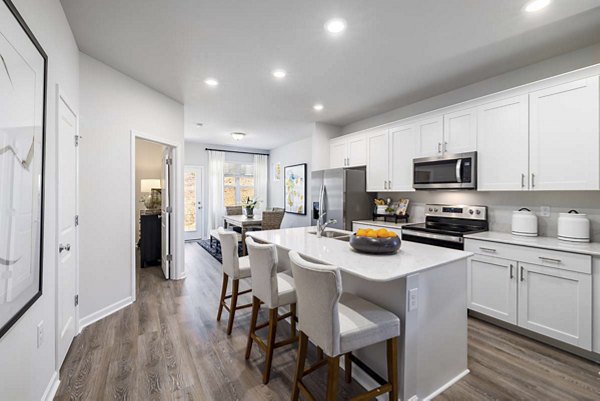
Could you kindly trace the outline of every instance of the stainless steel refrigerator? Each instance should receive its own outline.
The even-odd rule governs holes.
[[[324,209],[327,213],[323,220],[336,219],[337,223],[329,226],[340,229],[352,230],[352,221],[372,218],[374,194],[366,192],[366,172],[364,168],[354,169],[340,169],[317,170],[311,173],[312,214],[312,225],[316,225],[320,210],[319,197],[323,185],[324,187]]]

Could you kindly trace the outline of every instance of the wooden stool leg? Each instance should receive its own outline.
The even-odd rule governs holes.
[[[227,335],[231,334],[237,305],[237,301],[239,289],[239,279],[234,279],[232,282],[232,291],[230,308],[229,315],[229,319],[227,329]]]
[[[291,337],[296,337],[297,335],[296,322],[297,317],[296,316],[297,312],[295,303],[294,303],[290,305],[291,318],[290,316],[291,322]]]
[[[337,396],[338,377],[339,361],[339,356],[335,357],[328,357],[328,371],[327,386],[326,401],[335,401]]]
[[[323,360],[324,356],[323,351],[320,347],[317,347],[317,360],[319,361]]]
[[[222,284],[222,288],[219,302],[217,318],[217,321],[220,321],[222,313],[223,307],[223,305],[225,301],[226,292],[228,283],[228,276],[224,272],[223,277]]]
[[[246,350],[245,359],[248,360],[250,356],[253,342],[253,335],[255,335],[256,327],[257,320],[260,307],[260,301],[257,297],[253,297],[252,304],[252,312],[250,326],[247,343]]]
[[[387,358],[388,376],[388,380],[392,387],[392,389],[389,394],[389,401],[398,401],[398,338],[394,336],[394,338],[387,340],[386,347],[387,345]]]
[[[268,383],[270,377],[270,373],[275,345],[278,314],[277,307],[269,310],[269,319],[268,334],[266,354],[265,365],[263,375],[263,383],[266,384]]]
[[[291,399],[291,401],[298,401],[299,397],[299,383],[304,373],[305,363],[308,347],[308,338],[301,330],[300,332],[299,345],[298,349],[296,371],[294,376],[293,385],[293,389]]]
[[[351,383],[352,381],[352,370],[351,353],[349,352],[344,355],[345,369],[345,382],[347,383]]]

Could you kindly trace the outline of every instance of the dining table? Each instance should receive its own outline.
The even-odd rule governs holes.
[[[241,227],[242,245],[242,254],[245,256],[247,253],[245,242],[246,232],[249,228],[262,227],[262,215],[254,215],[253,217],[249,217],[243,214],[241,215],[228,215],[224,216],[224,227],[232,226]]]

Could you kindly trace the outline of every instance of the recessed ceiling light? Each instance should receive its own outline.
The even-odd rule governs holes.
[[[281,79],[285,77],[287,73],[286,72],[286,71],[281,69],[277,69],[272,72],[272,75],[276,78]]]
[[[525,5],[524,10],[527,12],[536,12],[541,10],[547,7],[551,2],[551,0],[534,0],[530,1]]]
[[[232,132],[231,134],[232,138],[236,141],[240,141],[240,140],[244,139],[244,138],[246,134],[241,132]]]
[[[198,127],[203,127],[204,124],[200,122],[197,122],[196,125]]]
[[[336,34],[343,32],[346,29],[347,25],[345,20],[340,18],[332,18],[326,22],[325,27],[326,30],[331,33]]]
[[[204,81],[208,86],[210,86],[214,87],[219,85],[219,83],[216,79],[212,78],[209,78]]]
[[[314,110],[318,111],[322,111],[324,108],[325,107],[321,104],[315,104],[313,107]]]

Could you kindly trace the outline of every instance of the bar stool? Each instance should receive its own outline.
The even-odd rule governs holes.
[[[227,335],[231,335],[236,310],[252,307],[252,304],[237,305],[238,300],[238,296],[249,293],[252,289],[246,290],[239,292],[239,280],[250,277],[251,276],[250,265],[248,257],[239,257],[238,252],[238,233],[226,230],[219,226],[218,231],[219,241],[221,242],[223,279],[217,317],[217,321],[220,321],[223,307],[229,312],[229,318],[227,328]],[[226,295],[229,278],[232,278],[232,291],[230,295]],[[225,304],[227,299],[230,299],[230,305]]]
[[[387,367],[388,381],[376,388],[351,399],[362,400],[371,399],[388,392],[389,400],[398,401],[398,338],[400,334],[400,319],[394,314],[364,299],[352,294],[342,292],[341,275],[337,267],[312,263],[301,258],[297,252],[291,251],[289,255],[296,287],[300,335],[297,364],[293,385],[292,401],[298,400],[300,390],[308,399],[315,399],[302,382],[302,378],[327,364],[328,373],[326,401],[336,400],[338,372],[340,356],[344,355],[346,375],[346,381],[351,381],[351,352],[383,341],[387,341]],[[325,358],[309,368],[305,370],[308,339],[324,351]]]
[[[252,291],[253,295],[251,324],[248,336],[245,358],[248,361],[254,341],[265,354],[265,364],[263,372],[263,383],[267,385],[269,381],[274,349],[282,347],[297,342],[298,338],[296,332],[296,295],[293,278],[290,274],[277,272],[278,263],[276,246],[271,244],[258,244],[251,238],[247,236],[246,243],[249,255],[253,287]],[[291,334],[289,338],[275,343],[278,321],[289,317],[291,321]],[[257,325],[258,314],[261,304],[265,304],[269,310],[269,317],[268,322]],[[260,329],[268,326],[267,344],[255,333]],[[279,316],[277,308],[290,305],[290,312]]]

